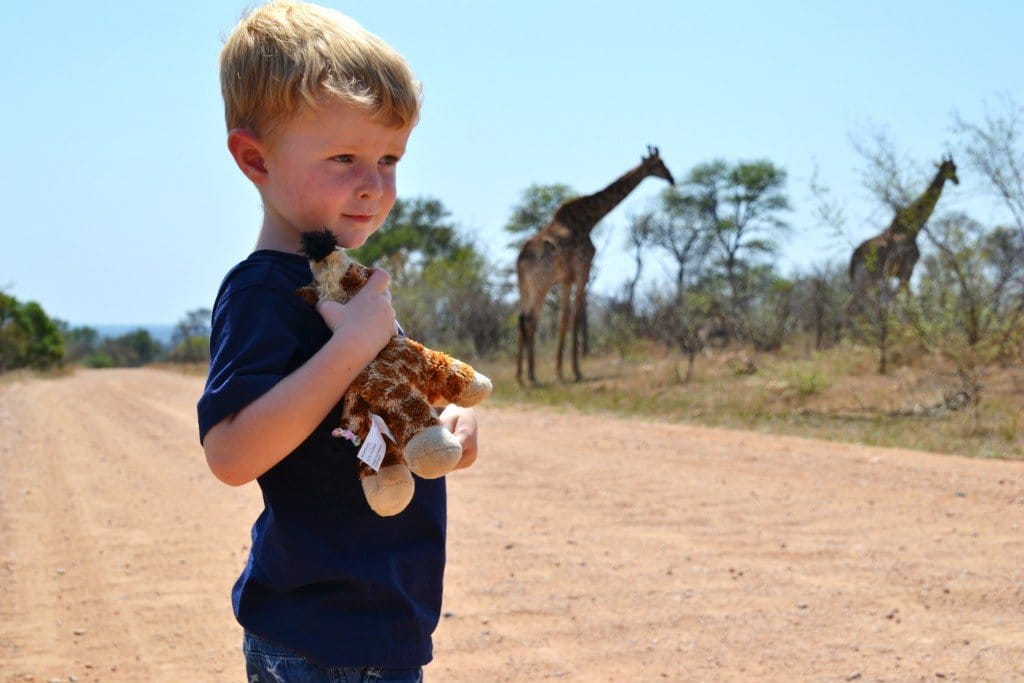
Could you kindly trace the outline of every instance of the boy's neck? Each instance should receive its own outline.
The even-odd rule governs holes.
[[[289,233],[276,228],[264,221],[257,238],[255,246],[255,250],[269,250],[295,254],[301,254],[300,247],[297,239]]]

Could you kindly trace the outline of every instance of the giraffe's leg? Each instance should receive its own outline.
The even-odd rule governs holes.
[[[545,275],[542,257],[544,249],[544,244],[533,239],[525,244],[517,260],[517,276],[520,299],[520,308],[518,336],[519,344],[517,359],[517,382],[523,386],[522,373],[522,366],[524,355],[526,359],[528,378],[532,385],[536,385],[535,368],[535,336],[546,294],[551,286]]]
[[[570,352],[573,375],[575,381],[579,381],[582,376],[579,367],[579,359],[578,361],[579,347],[580,315],[580,305],[581,293],[577,288],[576,295],[571,299],[570,320],[569,324],[571,329],[570,342]]]
[[[522,360],[525,355],[527,370],[527,378],[531,384],[536,384],[535,369],[535,341],[538,322],[538,315],[532,311],[524,311],[520,313],[519,326],[519,336],[520,342],[517,369],[517,380],[522,386],[523,382],[521,374]]]
[[[579,348],[578,337],[581,325],[581,310],[585,303],[586,287],[589,276],[589,267],[582,268],[577,276],[574,288],[575,295],[571,298],[571,311],[570,320],[572,327],[572,365],[575,381],[581,381],[582,375],[579,366]]]
[[[560,297],[561,301],[556,356],[556,373],[559,380],[564,382],[563,369],[563,360],[565,339],[571,316],[572,282],[562,282]],[[573,333],[573,340],[575,343],[575,330]]]
[[[529,310],[521,310],[519,318],[517,366],[516,376],[518,384],[523,385],[522,370],[524,355],[527,362],[528,378],[531,383],[536,384],[534,368],[534,343],[537,324],[537,318]]]
[[[522,372],[522,367],[524,358],[525,346],[524,315],[521,311],[518,318],[517,336],[517,351],[516,380],[519,385],[523,385]]]

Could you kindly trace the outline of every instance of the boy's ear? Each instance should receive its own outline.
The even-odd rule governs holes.
[[[249,129],[232,129],[228,135],[228,148],[235,162],[243,173],[257,186],[262,185],[267,176],[267,170],[265,164],[264,147],[257,135]]]

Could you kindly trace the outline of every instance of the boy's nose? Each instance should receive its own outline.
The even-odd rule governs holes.
[[[379,197],[383,191],[383,179],[378,170],[374,169],[365,171],[360,177],[357,192],[360,198],[369,199]]]

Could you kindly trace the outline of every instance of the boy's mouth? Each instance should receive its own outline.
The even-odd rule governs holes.
[[[370,223],[373,219],[373,215],[351,214],[343,214],[343,217],[351,221],[359,223]]]

